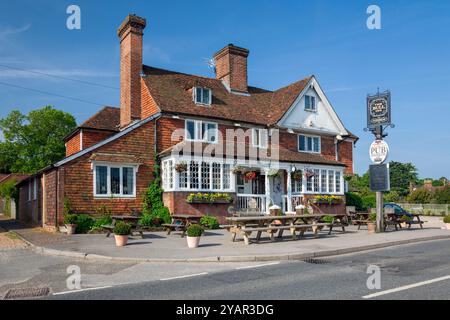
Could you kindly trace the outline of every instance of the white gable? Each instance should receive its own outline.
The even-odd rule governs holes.
[[[299,95],[293,104],[279,122],[278,126],[294,129],[298,129],[315,132],[321,132],[339,135],[344,135],[348,134],[343,125],[315,79],[316,78],[312,78],[309,83]],[[316,111],[309,111],[305,110],[305,95],[314,96],[316,103]]]

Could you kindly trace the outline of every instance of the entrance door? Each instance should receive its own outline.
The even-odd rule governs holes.
[[[269,177],[270,189],[270,196],[272,203],[280,207],[281,208],[283,208],[283,196],[285,192],[284,191],[284,176],[280,174],[274,177]]]

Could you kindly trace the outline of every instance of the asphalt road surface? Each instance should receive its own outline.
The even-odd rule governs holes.
[[[314,261],[275,262],[229,265],[220,270],[211,266],[208,271],[201,267],[187,266],[176,275],[149,281],[144,280],[130,284],[92,288],[85,290],[69,292],[61,292],[45,297],[49,299],[184,299],[243,299],[372,299],[450,299],[450,240],[442,240],[409,245],[399,246],[356,254],[318,259]],[[367,288],[368,277],[372,289]],[[380,277],[376,279],[378,269]],[[375,288],[379,282],[381,288]]]

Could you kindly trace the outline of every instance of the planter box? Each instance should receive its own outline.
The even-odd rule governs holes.
[[[187,203],[194,204],[228,204],[234,202],[231,200],[216,200],[212,202],[206,200],[200,199],[195,199],[191,201],[188,201],[186,200]]]
[[[337,201],[335,200],[331,202],[319,200],[318,201],[314,201],[315,204],[320,205],[337,205],[342,203],[342,201]]]

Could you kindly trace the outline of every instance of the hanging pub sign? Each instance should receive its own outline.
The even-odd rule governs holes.
[[[369,180],[370,190],[376,192],[386,191],[390,191],[390,183],[389,164],[377,164],[369,166]]]
[[[370,130],[378,126],[391,125],[391,95],[389,90],[385,92],[376,94],[377,95],[367,95],[367,126]]]
[[[384,162],[388,156],[389,148],[388,144],[383,140],[377,139],[371,145],[369,151],[369,155],[372,162],[376,164],[380,164]]]

